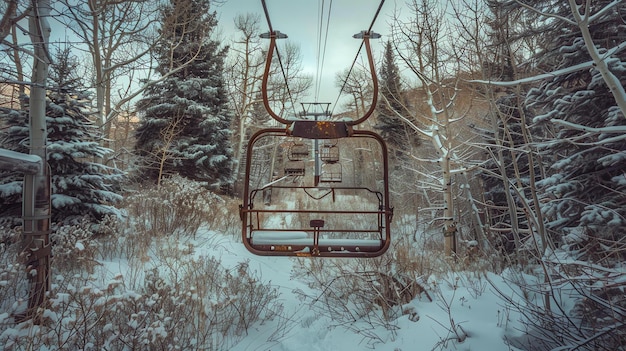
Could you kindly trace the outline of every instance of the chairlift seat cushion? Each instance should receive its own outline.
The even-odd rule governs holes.
[[[276,243],[278,241],[283,241],[307,239],[309,235],[303,231],[254,231],[252,235],[252,242],[258,244]]]
[[[305,231],[252,231],[251,244],[254,245],[296,245],[313,246],[313,237],[310,237]],[[378,247],[382,246],[382,241],[377,239],[353,239],[335,238],[331,239],[327,238],[319,238],[319,246],[338,247],[345,246],[368,247]]]

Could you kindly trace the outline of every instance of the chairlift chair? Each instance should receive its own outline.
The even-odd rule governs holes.
[[[342,183],[341,163],[324,164],[319,186],[314,186],[310,175],[302,174],[305,182],[301,183],[285,182],[279,179],[256,187],[252,186],[247,171],[244,183],[244,199],[239,211],[242,221],[242,239],[246,248],[254,254],[274,256],[341,257],[374,257],[383,254],[390,245],[390,223],[394,212],[389,203],[388,176],[388,163],[385,143],[379,135],[373,132],[355,130],[343,140],[362,143],[364,139],[381,149],[382,159],[372,157],[369,164],[363,166],[363,171],[373,172],[378,168],[379,186],[375,188],[363,186],[350,186]],[[258,139],[267,137],[281,139],[293,138],[285,129],[266,129],[258,132],[251,138],[247,152],[253,155]],[[278,195],[273,195],[271,206],[267,206],[263,200],[263,192],[269,190],[274,194],[292,195],[289,201],[281,202]],[[349,196],[353,196],[348,200],[350,206],[343,202]],[[250,163],[246,162],[246,170],[250,168]],[[381,163],[383,167],[375,167],[377,163]]]
[[[304,176],[306,172],[305,171],[305,162],[303,161],[287,161],[284,168],[284,175],[287,176]]]
[[[320,158],[322,162],[327,163],[335,163],[339,161],[340,157],[339,151],[339,147],[337,145],[336,141],[333,143],[324,143],[320,149],[319,151],[320,153]]]
[[[274,112],[270,106],[267,85],[276,39],[287,38],[284,34],[272,30],[270,24],[270,32],[261,36],[270,39],[261,89],[264,105],[269,115],[285,127],[261,129],[251,136],[247,148],[243,197],[243,202],[240,206],[240,215],[242,222],[242,239],[246,248],[254,254],[272,256],[339,257],[376,257],[386,252],[391,242],[390,225],[393,215],[393,209],[390,205],[387,147],[383,139],[373,131],[353,129],[373,114],[377,101],[378,87],[369,39],[381,37],[376,33],[364,31],[354,37],[362,40],[367,53],[373,86],[372,103],[364,115],[355,120],[331,121],[328,111],[311,115],[303,119],[285,119]],[[321,147],[327,165],[335,164],[340,160],[336,140],[366,142],[378,147],[381,152],[373,153],[372,165],[365,166],[362,170],[368,172],[380,172],[374,186],[350,186],[337,182],[313,182],[314,177],[304,174],[304,153],[291,152],[287,162],[301,162],[298,167],[286,165],[285,176],[259,186],[252,186],[250,179],[251,160],[257,142],[265,138],[276,138],[278,143],[291,142],[294,152],[308,140],[324,141],[328,147]],[[272,201],[272,206],[266,206],[260,194],[269,189],[276,189],[280,194],[293,196],[287,201]],[[285,182],[290,176],[297,174],[303,176],[300,182]],[[331,171],[329,180],[338,179]],[[350,205],[336,199],[349,199]],[[310,103],[315,107],[322,103]],[[320,177],[316,170],[315,177]]]
[[[340,163],[327,163],[322,166],[322,171],[320,177],[320,182],[325,183],[342,183],[342,167]]]
[[[310,151],[310,146],[303,143],[303,142],[298,141],[291,143],[288,149],[288,159],[292,161],[299,161],[304,160],[309,157]]]

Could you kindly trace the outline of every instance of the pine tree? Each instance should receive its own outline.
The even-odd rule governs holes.
[[[48,93],[46,105],[46,119],[48,134],[48,162],[50,167],[52,186],[52,222],[70,222],[79,217],[88,216],[93,220],[98,220],[109,214],[117,214],[117,209],[112,205],[121,200],[118,184],[124,179],[119,170],[88,160],[102,157],[111,151],[99,145],[100,137],[96,127],[88,118],[91,103],[90,94],[83,87],[77,69],[79,65],[76,59],[71,57],[69,48],[57,53],[50,72]],[[1,138],[3,147],[23,153],[28,153],[29,128],[28,123],[28,98],[24,96],[26,111],[6,110],[0,112],[6,116],[8,128]],[[17,174],[3,175],[3,184],[0,188],[0,212],[11,217],[19,216],[21,212],[22,176]]]
[[[227,106],[227,97],[222,74],[224,60],[228,47],[220,48],[219,43],[209,38],[217,24],[216,13],[209,13],[209,0],[171,0],[169,6],[161,13],[163,39],[156,53],[157,71],[165,78],[148,88],[137,106],[142,120],[136,132],[137,141],[135,150],[141,160],[140,171],[144,176],[158,183],[163,175],[178,174],[188,178],[204,182],[215,188],[224,188],[233,183],[232,171],[233,161],[230,143],[232,115]]]
[[[398,156],[407,151],[406,148],[409,142],[414,142],[419,139],[415,133],[409,132],[404,122],[397,115],[397,113],[403,114],[406,108],[399,69],[395,61],[392,43],[388,41],[385,47],[385,52],[381,68],[379,74],[379,79],[380,93],[382,98],[377,107],[377,123],[375,128],[379,130],[381,135],[389,144],[391,149],[398,150],[394,155]]]
[[[543,210],[550,218],[549,227],[558,233],[559,238],[569,237],[588,238],[576,245],[583,245],[589,259],[598,260],[611,265],[626,258],[624,250],[613,251],[610,243],[623,242],[623,234],[626,230],[626,182],[624,176],[626,172],[626,141],[617,134],[609,132],[598,133],[585,128],[602,128],[626,125],[626,118],[616,105],[616,101],[596,66],[589,69],[556,76],[529,92],[528,99],[542,113],[534,118],[534,122],[544,126],[554,133],[554,138],[543,144],[543,152],[556,158],[550,169],[549,177],[541,183],[546,199]],[[552,45],[548,46],[538,57],[540,62],[558,62],[557,70],[591,60],[579,28],[575,26],[564,26],[561,21],[559,26],[554,26]],[[621,3],[602,13],[588,26],[596,46],[602,54],[626,41],[626,27],[621,14],[626,13],[626,3]],[[626,85],[626,54],[623,50],[606,58],[612,72]],[[595,2],[591,10],[594,14],[611,2],[604,0]],[[571,17],[569,6],[565,3],[558,8],[566,17]]]
[[[0,169],[0,225],[5,224],[11,226],[15,226],[20,224],[21,212],[21,205],[23,174]],[[0,120],[2,120],[6,128],[0,129],[0,145],[4,148],[23,153],[29,153],[27,145],[28,131],[28,116],[26,111],[21,111],[9,108],[0,107]],[[25,100],[26,96],[21,96],[20,99]]]

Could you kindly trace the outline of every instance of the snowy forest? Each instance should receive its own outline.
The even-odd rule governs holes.
[[[257,142],[253,160],[246,151],[256,133],[267,128],[285,129],[269,110],[289,122],[301,115],[301,102],[317,101],[321,87],[319,70],[307,70],[302,44],[289,38],[277,41],[276,55],[268,47],[268,22],[281,0],[266,0],[270,14],[239,7],[234,19],[220,14],[233,0],[4,0],[0,4],[0,350],[605,350],[626,350],[626,0],[438,0],[358,1],[369,9],[372,17],[356,19],[360,29],[384,33],[373,45],[373,73],[360,50],[351,66],[323,66],[334,75],[338,96],[326,117],[348,122],[374,111],[356,130],[376,132],[386,142],[383,148],[364,141],[329,139],[319,143],[328,157],[310,190],[307,186],[319,142],[281,137]],[[289,228],[305,220],[280,208],[329,210],[326,220],[356,230],[366,229],[365,216],[345,219],[340,213],[378,205],[376,195],[386,178],[394,219],[382,225],[391,231],[391,244],[384,254],[370,258],[282,257],[256,256],[246,250],[243,198],[250,195],[249,186],[260,191],[254,208],[277,210],[259,221]],[[352,20],[331,16],[333,7],[356,0],[317,1],[320,17],[301,15],[303,25],[319,26],[320,40],[326,39],[333,23]],[[337,191],[348,184],[367,193]],[[303,193],[287,193],[293,187],[305,189]]]

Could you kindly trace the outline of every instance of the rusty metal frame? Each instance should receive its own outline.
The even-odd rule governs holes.
[[[300,161],[305,159],[309,157],[310,153],[309,148],[310,150],[310,146],[305,144],[301,142],[294,142],[289,146],[288,153],[288,159],[292,161]],[[305,151],[303,151],[299,149],[303,149]]]
[[[271,117],[286,127],[282,128],[268,128],[257,131],[250,139],[247,146],[244,184],[243,203],[240,207],[240,215],[242,222],[242,240],[248,250],[256,255],[277,256],[342,257],[376,257],[386,252],[390,245],[390,225],[393,215],[393,209],[390,205],[389,195],[388,162],[388,154],[385,142],[379,135],[371,131],[352,129],[366,120],[375,112],[378,96],[378,83],[369,40],[381,37],[369,30],[356,34],[353,38],[362,39],[367,54],[373,89],[372,102],[365,114],[355,120],[334,121],[330,120],[285,119],[272,110],[269,102],[268,89],[269,76],[276,45],[276,39],[288,38],[285,34],[273,30],[264,0],[262,1],[270,29],[269,33],[261,34],[262,38],[270,39],[262,81],[261,89],[264,107]],[[327,188],[335,200],[336,189],[364,190],[375,194],[378,199],[378,209],[371,211],[304,210],[300,209],[268,210],[254,208],[254,198],[258,192],[277,188],[275,180],[260,189],[250,189],[250,173],[254,143],[264,136],[303,138],[310,139],[369,138],[377,141],[382,151],[383,177],[383,188],[382,192],[364,188],[338,186]],[[255,232],[262,232],[260,217],[261,213],[269,213],[350,214],[369,215],[376,216],[377,230],[333,229],[324,228],[324,221],[320,219],[311,219],[309,228],[298,228],[297,233],[292,230],[272,228],[270,236],[263,237],[269,242],[255,241]],[[349,239],[341,238],[336,246],[331,240],[320,240],[320,234],[332,232],[374,234],[378,236],[376,240]],[[281,233],[291,232],[292,244],[272,244],[277,232],[279,237],[284,238]],[[313,235],[313,241],[309,244],[309,234]],[[320,179],[315,179],[316,189]],[[289,188],[305,189],[293,186]]]
[[[339,147],[335,144],[330,144],[332,145],[322,145],[320,148],[320,160],[325,163],[333,164],[339,162],[340,158],[340,151]]]
[[[390,227],[393,215],[393,209],[390,205],[389,188],[387,147],[383,139],[376,133],[364,130],[354,130],[348,138],[368,138],[377,141],[382,151],[382,173],[383,177],[382,192],[361,187],[349,187],[345,186],[325,187],[334,197],[337,190],[354,190],[367,191],[375,194],[379,201],[377,210],[362,211],[357,210],[353,211],[290,209],[265,209],[253,208],[254,200],[258,193],[270,188],[297,189],[320,188],[312,186],[308,187],[300,186],[280,186],[273,184],[257,189],[250,188],[250,172],[252,156],[255,142],[263,137],[269,136],[276,137],[292,137],[286,129],[274,128],[268,128],[256,132],[250,139],[247,149],[244,185],[243,203],[240,207],[240,215],[242,222],[242,240],[246,248],[251,252],[258,255],[273,256],[345,257],[374,257],[379,256],[386,252],[390,245],[391,236]],[[261,214],[286,214],[284,213],[309,214],[337,214],[375,216],[377,229],[367,230],[343,229],[330,229],[318,227],[285,229],[263,227],[260,218]],[[270,243],[258,244],[253,243],[253,235],[264,232],[286,232],[295,231],[313,234],[314,245],[304,244],[281,245],[279,240],[274,244]],[[369,244],[365,246],[357,244],[333,244],[331,239],[326,244],[319,242],[319,234],[354,233],[371,234],[377,236],[378,244]]]
[[[292,120],[286,119],[274,112],[269,103],[268,88],[269,75],[273,56],[276,49],[276,39],[282,39],[288,37],[278,31],[272,31],[261,36],[264,38],[269,38],[270,42],[266,57],[266,61],[261,87],[264,106],[270,116],[282,124],[289,126],[297,121],[299,125],[298,128],[313,129],[312,125],[316,125],[321,133],[335,131],[338,138],[343,133],[348,133],[352,126],[358,125],[368,119],[374,112],[377,104],[379,87],[377,77],[375,71],[375,66],[371,50],[370,38],[377,38],[381,36],[377,34],[369,32],[363,32],[354,38],[362,39],[365,47],[372,81],[373,93],[372,103],[363,116],[355,120],[344,121],[340,122],[326,121],[322,125],[316,124],[320,122],[301,120]],[[294,135],[302,133],[300,131],[296,131]],[[313,139],[325,139],[322,137],[316,137]],[[308,135],[312,132],[305,132],[303,133]]]

